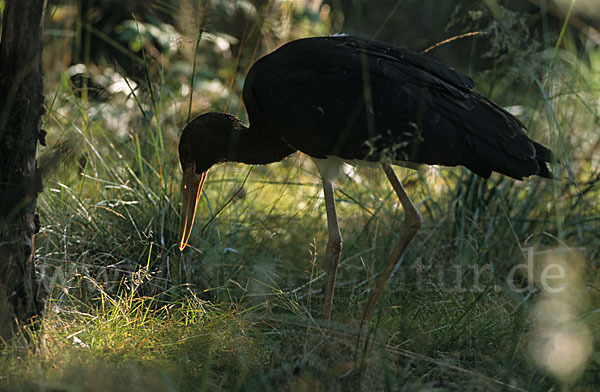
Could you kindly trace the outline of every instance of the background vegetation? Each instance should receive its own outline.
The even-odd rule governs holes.
[[[593,1],[528,1],[464,0],[452,2],[394,1],[177,0],[173,1],[50,0],[46,11],[45,62],[47,146],[38,152],[46,189],[37,203],[42,227],[35,250],[42,286],[49,296],[46,315],[32,335],[41,347],[25,353],[16,342],[1,342],[0,389],[33,391],[176,390],[448,390],[591,391],[600,389],[600,272],[597,264],[600,254],[600,132],[600,14]],[[240,94],[245,74],[255,59],[294,38],[348,32],[421,51],[451,37],[476,32],[427,51],[430,55],[471,76],[481,91],[520,116],[534,139],[552,147],[561,163],[553,166],[556,182],[536,178],[521,183],[496,175],[485,181],[462,168],[430,168],[420,172],[398,169],[426,222],[406,253],[372,319],[366,341],[357,341],[360,310],[395,240],[403,215],[383,175],[376,170],[348,168],[336,194],[345,243],[332,323],[319,316],[327,231],[319,176],[310,159],[300,154],[272,166],[221,165],[210,172],[188,250],[177,250],[181,176],[177,154],[178,135],[190,117],[213,109],[245,116]],[[562,265],[566,277],[551,281],[565,290],[554,294],[540,286],[543,268],[550,263]],[[535,267],[529,277],[522,267],[514,280],[506,279],[514,265],[531,262]]]

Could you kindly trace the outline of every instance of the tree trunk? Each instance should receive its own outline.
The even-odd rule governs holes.
[[[36,165],[36,149],[38,140],[44,145],[43,135],[46,133],[40,130],[43,107],[43,80],[41,60],[42,46],[42,22],[46,0],[6,0],[0,45],[0,344],[7,341],[22,328],[30,325],[41,314],[43,303],[38,290],[33,255],[34,246],[33,239],[39,225],[35,211],[37,194],[41,191],[41,182]]]

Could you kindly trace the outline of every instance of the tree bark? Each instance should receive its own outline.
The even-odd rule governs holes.
[[[41,315],[43,304],[38,288],[33,257],[34,237],[39,225],[35,211],[37,194],[41,191],[41,182],[36,165],[36,148],[39,140],[44,145],[44,132],[40,129],[41,117],[44,112],[43,81],[41,58],[42,48],[42,23],[46,0],[6,0],[0,45],[0,340],[0,344],[7,341],[23,328],[29,326]]]

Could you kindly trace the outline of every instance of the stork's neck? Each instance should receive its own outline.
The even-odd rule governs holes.
[[[226,113],[212,112],[201,115],[188,124],[182,133],[179,146],[180,161],[184,169],[194,163],[197,174],[206,171],[214,164],[227,161],[240,162],[248,164],[266,164],[279,161],[295,151],[281,137],[279,133],[264,126],[257,125],[261,121],[254,121],[249,128],[234,116]]]
[[[225,133],[226,140],[220,145],[224,147],[223,155],[226,161],[240,162],[248,164],[266,164],[280,161],[295,151],[280,136],[278,132],[275,132],[266,127],[251,125],[249,128],[240,121],[237,125],[231,128],[229,134]]]

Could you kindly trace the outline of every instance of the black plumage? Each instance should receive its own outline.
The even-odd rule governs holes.
[[[463,165],[480,176],[489,177],[493,171],[518,179],[533,175],[550,178],[551,174],[546,164],[551,161],[551,151],[528,138],[520,121],[501,107],[473,90],[474,84],[471,79],[425,56],[377,42],[349,36],[303,38],[290,42],[258,60],[249,71],[244,84],[243,97],[250,124],[249,128],[235,117],[224,113],[207,113],[193,120],[183,131],[179,147],[181,164],[184,170],[184,208],[180,249],[184,248],[190,233],[196,206],[190,199],[197,200],[208,169],[215,163],[229,161],[263,164],[279,161],[298,150],[316,159],[336,158],[380,162],[386,165],[407,162],[416,164]],[[386,173],[397,191],[397,187],[389,168]],[[330,226],[330,242],[334,236]]]
[[[247,76],[243,95],[251,126],[256,123],[270,128],[289,145],[313,157],[325,158],[328,154],[350,159],[405,161],[453,166],[463,165],[485,178],[495,171],[517,179],[536,174],[548,177],[549,173],[544,163],[550,161],[547,149],[529,139],[523,131],[524,125],[516,118],[486,98],[472,91],[474,85],[472,80],[429,58],[409,51],[349,36],[303,38],[287,44],[257,61]]]

